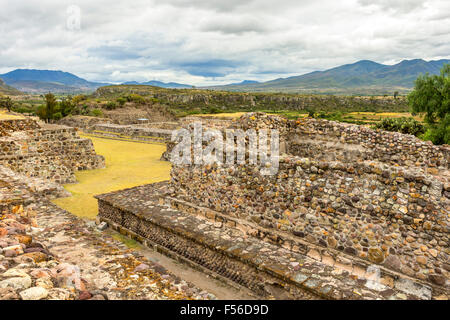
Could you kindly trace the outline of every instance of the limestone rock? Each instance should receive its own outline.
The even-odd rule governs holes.
[[[23,300],[39,300],[47,298],[48,294],[48,290],[42,287],[32,287],[30,288],[20,292],[20,295]]]

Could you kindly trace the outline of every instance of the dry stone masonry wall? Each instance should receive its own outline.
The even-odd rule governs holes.
[[[208,208],[255,226],[256,232],[277,234],[276,238],[294,238],[303,243],[321,247],[331,255],[340,255],[382,266],[390,270],[448,290],[450,276],[449,251],[449,231],[450,185],[448,177],[449,146],[434,146],[410,136],[320,120],[290,121],[277,117],[260,114],[248,114],[233,123],[232,128],[278,128],[286,154],[281,157],[279,172],[274,176],[260,176],[259,167],[247,165],[231,167],[209,166],[204,167],[188,166],[173,166],[171,184],[174,196],[199,206]]]
[[[48,179],[55,182],[61,183],[76,182],[74,172],[80,170],[94,169],[104,167],[104,158],[96,154],[92,142],[88,139],[79,138],[76,129],[67,127],[57,126],[47,126],[41,129],[35,121],[28,120],[26,126],[23,126],[19,123],[15,125],[14,130],[9,130],[8,136],[4,136],[0,138],[0,164],[9,168],[16,172],[27,175],[31,177],[38,177]],[[0,120],[0,128],[11,128],[10,124]]]
[[[426,168],[439,168],[448,169],[450,165],[450,146],[436,146],[429,142],[422,141],[413,136],[392,132],[373,130],[367,127],[324,120],[306,119],[297,123],[286,138],[289,148],[288,153],[299,156],[316,158],[351,161],[366,160],[376,160],[394,165],[407,166],[416,166]],[[431,170],[430,173],[436,173],[436,170]]]
[[[31,130],[37,129],[40,127],[39,126],[35,121],[27,119],[16,119],[12,120],[2,120],[0,123],[0,137],[6,136],[10,134],[12,132],[18,131]]]

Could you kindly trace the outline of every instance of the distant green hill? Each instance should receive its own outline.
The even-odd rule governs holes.
[[[44,93],[48,92],[61,93],[69,93],[88,92],[93,91],[99,87],[104,86],[104,83],[100,83],[90,82],[84,79],[78,77],[70,73],[60,71],[44,70],[22,69],[17,69],[0,76],[6,84],[24,92],[33,93]]]
[[[0,80],[0,95],[22,95],[23,93],[16,89],[12,87],[7,85],[1,78]]]
[[[303,75],[286,78],[277,79],[261,83],[251,84],[246,83],[223,86],[209,87],[213,89],[236,91],[272,91],[307,93],[375,94],[391,93],[394,91],[407,92],[413,87],[415,79],[421,74],[429,73],[432,74],[438,74],[445,63],[450,63],[450,60],[426,61],[419,59],[413,60],[405,60],[392,66],[380,64],[369,60],[364,60],[323,71],[317,71]]]
[[[144,82],[140,83],[135,81],[126,82],[122,84],[125,85],[146,85],[164,88],[183,89],[188,89],[192,88],[192,85],[183,84],[172,82],[167,83],[155,80]]]

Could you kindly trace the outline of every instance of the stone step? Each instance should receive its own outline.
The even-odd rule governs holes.
[[[365,270],[356,266],[347,258],[339,258],[333,263],[329,263],[326,257],[320,257],[313,251],[303,254],[273,243],[266,242],[222,221],[212,221],[207,217],[175,210],[165,200],[168,184],[164,182],[129,189],[98,196],[99,206],[99,219],[108,223],[114,228],[149,246],[155,246],[163,253],[174,256],[185,262],[193,264],[250,289],[263,298],[275,297],[277,291],[282,293],[282,297],[288,299],[428,299],[441,294],[430,287],[406,278],[383,276],[375,265]]]

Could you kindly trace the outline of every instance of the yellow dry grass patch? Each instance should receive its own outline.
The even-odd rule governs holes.
[[[191,116],[200,117],[206,117],[223,118],[230,118],[235,119],[233,118],[238,118],[247,113],[249,112],[238,112],[234,113],[226,113],[208,114],[195,114]]]
[[[87,137],[92,140],[97,154],[104,155],[106,162],[106,168],[86,171],[80,171],[76,173],[78,183],[65,185],[64,188],[72,193],[72,197],[57,199],[53,202],[60,207],[80,217],[95,218],[98,212],[97,200],[92,196],[119,190],[150,183],[168,180],[170,176],[170,163],[160,160],[161,155],[166,149],[165,145],[123,141],[94,137]]]
[[[380,113],[368,112],[353,112],[346,114],[352,116],[356,119],[362,119],[362,117],[364,117],[369,120],[377,120],[387,118],[393,118],[408,117],[406,118],[412,117],[416,120],[419,121],[423,121],[423,116],[418,115],[412,116],[412,114],[407,112],[395,113],[384,112]]]
[[[200,117],[222,118],[224,119],[236,119],[249,112],[236,112],[234,113],[227,113],[207,114],[197,114],[191,116]],[[284,116],[302,117],[306,117],[308,115],[306,114],[302,114],[296,111],[283,110],[279,112],[260,111],[268,114]]]
[[[21,119],[25,119],[23,118],[25,117],[21,116],[10,114],[6,111],[8,110],[0,110],[0,120],[8,120]]]

